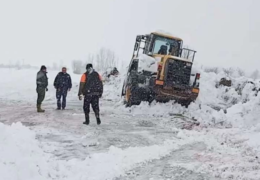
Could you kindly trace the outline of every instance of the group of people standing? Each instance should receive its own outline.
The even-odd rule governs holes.
[[[101,124],[100,115],[99,104],[99,100],[102,96],[103,92],[103,85],[101,76],[94,70],[92,64],[87,64],[86,68],[86,72],[81,76],[79,87],[78,96],[80,100],[84,99],[83,109],[85,114],[85,121],[82,123],[88,125],[90,121],[89,115],[90,111],[90,105],[91,105],[96,117],[97,123],[99,125]],[[70,75],[67,72],[67,68],[63,67],[61,72],[58,73],[55,79],[53,84],[56,90],[57,106],[57,110],[65,110],[66,106],[66,101],[67,93],[72,89],[72,83]],[[48,91],[48,83],[47,70],[46,66],[41,66],[41,70],[37,73],[36,84],[37,86],[36,91],[38,95],[37,100],[37,112],[41,113],[45,112],[41,106],[44,99],[46,91]]]

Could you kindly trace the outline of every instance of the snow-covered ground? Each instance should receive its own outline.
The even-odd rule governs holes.
[[[1,87],[0,98],[0,179],[7,180],[42,180],[52,179],[63,180],[101,180],[112,179],[121,180],[132,179],[165,180],[169,179],[184,180],[234,179],[253,180],[260,179],[259,143],[258,138],[260,134],[259,111],[260,105],[259,96],[256,96],[260,85],[259,81],[250,79],[235,72],[230,75],[232,82],[232,87],[215,87],[217,82],[226,75],[223,70],[216,74],[197,67],[201,74],[200,85],[201,89],[199,97],[196,102],[190,105],[187,109],[171,102],[164,104],[154,103],[150,106],[146,103],[128,108],[124,107],[121,99],[122,77],[118,77],[112,81],[105,83],[103,96],[101,100],[101,126],[97,126],[92,112],[90,126],[83,126],[84,116],[82,106],[83,102],[78,100],[77,94],[80,75],[71,74],[73,82],[73,89],[68,95],[66,111],[56,111],[55,91],[52,85],[57,72],[52,71],[48,72],[49,80],[49,89],[42,107],[47,111],[43,114],[36,113],[36,94],[35,85],[36,71],[28,69],[23,70],[7,69],[0,69],[0,73],[5,75],[0,80]],[[245,83],[249,80],[255,84]]]

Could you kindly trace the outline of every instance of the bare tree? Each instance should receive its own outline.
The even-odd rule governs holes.
[[[218,67],[207,67],[209,68],[205,68],[204,71],[209,73],[210,72],[214,72],[212,73],[218,74],[219,70]]]
[[[112,50],[106,48],[102,48],[95,54],[89,54],[87,58],[88,59],[83,61],[79,60],[73,60],[72,63],[73,72],[76,74],[79,74],[84,72],[85,70],[86,64],[90,63],[93,64],[94,68],[99,71],[103,72],[107,70],[108,68],[117,67],[119,63],[117,58],[115,54]]]
[[[93,54],[89,54],[87,59],[86,64],[90,63],[93,64],[94,68],[96,66],[95,57]]]
[[[97,69],[103,71],[110,67],[114,67],[118,66],[118,59],[116,57],[115,53],[109,49],[103,48],[101,48],[97,54],[96,57],[96,63]]]
[[[227,77],[228,76],[229,77],[233,74],[234,70],[233,68],[223,68],[223,70]]]
[[[245,73],[242,69],[238,68],[237,71],[239,76],[245,76]]]

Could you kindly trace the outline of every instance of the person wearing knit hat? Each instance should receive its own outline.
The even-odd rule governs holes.
[[[37,73],[36,82],[36,91],[38,96],[37,97],[37,112],[44,112],[46,111],[41,108],[41,105],[45,97],[46,90],[47,92],[48,90],[48,83],[47,70],[46,66],[42,65],[39,72]]]
[[[42,65],[40,69],[42,71],[46,70],[45,71],[47,70],[46,66]]]
[[[78,95],[80,100],[82,100],[83,95],[84,97],[84,103],[83,108],[85,115],[85,120],[83,123],[83,124],[88,125],[90,120],[89,121],[90,105],[91,104],[96,117],[97,123],[99,126],[101,123],[99,109],[99,98],[101,98],[103,93],[103,85],[101,76],[93,69],[93,65],[91,64],[87,64],[86,67],[86,73],[84,73],[81,77]]]

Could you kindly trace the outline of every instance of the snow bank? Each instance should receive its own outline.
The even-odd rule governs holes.
[[[36,139],[35,133],[20,123],[13,124],[9,126],[0,123],[0,169],[1,179],[8,180],[16,180],[20,179],[33,180],[46,180],[50,179],[65,180],[79,180],[84,179],[97,180],[112,179],[121,175],[141,163],[145,163],[155,159],[159,159],[169,154],[173,150],[177,148],[185,142],[178,143],[173,140],[169,141],[165,141],[162,145],[157,145],[146,147],[131,147],[123,150],[112,146],[110,147],[108,152],[89,155],[83,162],[77,159],[73,159],[68,161],[58,160],[43,151],[40,144]]]
[[[37,179],[38,180],[42,180],[51,179],[48,174],[53,174],[53,169],[56,167],[48,162],[51,161],[51,157],[47,154],[43,152],[38,143],[35,139],[35,133],[31,131],[20,123],[12,124],[11,126],[7,126],[1,123],[0,124],[0,173],[1,179],[6,180],[16,180],[20,179],[33,180]]]
[[[88,179],[95,180],[112,179],[119,176],[124,175],[124,172],[128,171],[135,167],[139,164],[142,163],[142,164],[156,159],[159,159],[171,153],[175,149],[180,147],[185,142],[169,141],[164,141],[163,145],[157,145],[146,147],[131,147],[124,150],[114,147],[110,147],[108,153],[95,154],[86,158],[86,160],[80,163],[76,162],[71,164],[71,168],[76,164],[79,167],[76,169],[71,169],[70,170],[69,174],[74,174],[74,179]],[[86,172],[83,174],[82,176],[82,172]]]
[[[250,138],[249,132],[245,133],[242,129],[215,129],[210,128],[200,132],[192,131],[182,131],[178,133],[178,137],[185,139],[189,142],[191,142],[193,138],[194,142],[202,142],[206,144],[205,149],[201,151],[193,151],[196,149],[196,145],[189,154],[192,158],[188,159],[188,161],[180,161],[176,160],[171,162],[171,166],[182,167],[195,172],[201,173],[205,173],[209,174],[218,179],[231,179],[256,180],[260,179],[260,173],[258,169],[260,168],[258,159],[259,153],[256,148],[255,143],[253,146],[252,143],[256,140],[257,134],[253,134]],[[256,144],[259,146],[259,143]]]

